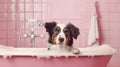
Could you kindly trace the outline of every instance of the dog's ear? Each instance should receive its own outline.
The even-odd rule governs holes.
[[[72,24],[70,23],[69,22],[68,26],[71,32],[73,38],[77,39],[78,35],[80,34],[79,29]]]
[[[45,24],[46,32],[48,32],[52,30],[56,25],[56,22],[46,22]]]

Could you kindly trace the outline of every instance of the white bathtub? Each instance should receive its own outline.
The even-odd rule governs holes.
[[[114,55],[116,53],[115,49],[112,48],[107,45],[101,45],[103,46],[95,47],[79,48],[80,50],[80,54],[78,55],[73,54],[70,52],[64,52],[60,51],[62,52],[54,51],[48,51],[47,48],[20,48],[4,47],[0,48],[0,66],[3,67],[106,67],[109,61],[113,54]]]

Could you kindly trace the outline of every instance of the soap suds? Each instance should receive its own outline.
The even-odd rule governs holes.
[[[108,45],[104,44],[100,46],[94,46],[83,48],[79,48],[80,52],[81,53],[76,55],[69,51],[65,51],[65,50],[60,51],[56,50],[58,51],[54,50],[47,50],[47,48],[17,48],[5,46],[0,45],[0,55],[2,55],[5,60],[8,56],[9,57],[11,58],[13,56],[36,56],[39,60],[39,58],[43,58],[44,57],[48,59],[52,56],[54,57],[58,57],[65,56],[66,58],[70,56],[76,56],[74,57],[83,56],[92,56],[92,57],[100,55],[112,55],[116,54],[116,50]]]

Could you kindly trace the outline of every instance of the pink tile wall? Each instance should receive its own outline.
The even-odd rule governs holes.
[[[87,43],[87,39],[90,25],[91,14],[91,10],[93,5],[95,1],[98,1],[97,7],[98,13],[98,21],[100,33],[101,41],[101,43],[106,43],[117,49],[118,53],[112,58],[110,63],[109,63],[108,67],[120,67],[119,62],[120,52],[119,47],[120,49],[119,43],[120,45],[120,18],[120,1],[118,0],[0,0],[0,9],[0,44],[17,47],[19,26],[20,22],[25,21],[25,20],[34,18],[37,19],[41,19],[41,13],[43,14],[43,20],[46,21],[56,21],[59,23],[66,23],[70,22],[79,27],[81,33],[77,41],[76,39],[74,45],[76,47],[86,47]],[[36,47],[46,47],[47,40],[48,36],[44,28],[39,28],[41,27],[37,26],[35,28],[35,33],[38,34],[42,32],[46,34],[46,36],[44,39],[36,38]],[[24,47],[30,47],[30,40],[29,38],[27,39],[22,38],[21,42],[21,46]],[[31,26],[25,23],[24,25],[25,25],[24,33],[21,34],[27,33],[30,33],[29,27]],[[43,4],[44,8],[43,7],[41,12],[41,8],[41,3]]]

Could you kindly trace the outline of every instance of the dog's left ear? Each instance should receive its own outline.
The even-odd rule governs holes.
[[[72,24],[70,23],[69,22],[68,26],[71,32],[73,38],[77,39],[78,35],[80,34],[79,29]]]

